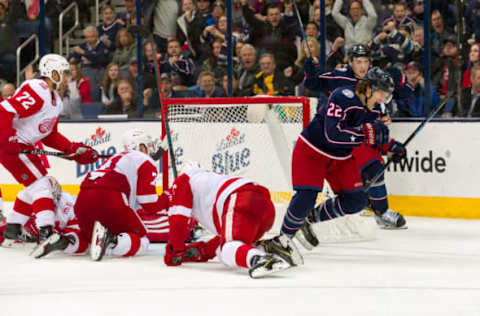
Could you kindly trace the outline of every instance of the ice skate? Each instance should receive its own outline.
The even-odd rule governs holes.
[[[375,217],[376,221],[380,228],[385,229],[407,229],[406,222],[405,218],[399,213],[388,209],[385,213],[380,215],[376,214],[375,213]]]
[[[92,260],[97,261],[101,261],[108,247],[112,248],[116,245],[117,241],[116,240],[116,236],[103,226],[100,222],[96,221],[94,226],[90,248],[90,256]]]
[[[302,246],[308,250],[312,250],[313,248],[318,246],[319,242],[319,241],[313,229],[312,213],[311,211],[300,228],[297,232],[295,236]]]
[[[49,225],[45,226],[43,226],[39,228],[39,239],[41,242],[49,238],[53,233],[53,226]]]
[[[263,247],[264,251],[268,253],[274,254],[278,256],[293,266],[300,265],[304,263],[303,258],[296,246],[291,238],[284,234],[280,234],[280,235],[268,240],[263,240],[259,242],[259,246]]]
[[[31,235],[22,229],[22,225],[13,223],[7,223],[5,227],[4,234],[4,240],[2,243],[2,247],[12,247],[16,244],[31,243],[38,241],[36,240],[38,239]]]
[[[262,256],[258,255],[253,256],[251,260],[251,267],[249,270],[249,274],[251,278],[260,278],[265,276],[271,274],[288,269],[293,266],[286,261],[279,257],[269,254],[267,254]]]
[[[72,241],[68,236],[64,236],[57,233],[55,233],[38,245],[29,255],[37,259],[47,255],[54,251],[60,251],[66,249]]]

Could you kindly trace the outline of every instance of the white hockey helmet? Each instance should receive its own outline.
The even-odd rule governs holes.
[[[55,204],[57,204],[60,199],[62,190],[61,191],[61,187],[58,181],[54,177],[50,176],[47,177],[52,188],[52,193]]]
[[[56,54],[48,54],[43,56],[40,60],[39,65],[39,72],[42,77],[46,77],[53,81],[54,83],[59,84],[63,79],[63,75],[65,71],[70,71],[70,67],[68,61],[63,56]],[[53,80],[53,73],[55,70],[58,74],[61,80],[57,81]]]
[[[143,144],[147,148],[148,152],[147,154],[151,155],[156,152],[156,145],[154,141],[151,136],[141,129],[132,129],[125,132],[122,137],[122,143],[126,151],[127,150],[135,150],[140,151],[140,145]]]

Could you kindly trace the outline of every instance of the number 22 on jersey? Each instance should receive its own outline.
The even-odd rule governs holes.
[[[330,102],[327,110],[326,115],[329,117],[341,118],[342,116],[342,111],[341,107],[334,103],[335,102]]]

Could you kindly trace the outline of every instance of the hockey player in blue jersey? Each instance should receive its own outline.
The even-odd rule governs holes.
[[[336,198],[326,200],[314,215],[313,221],[325,221],[336,217],[359,212],[364,208],[368,200],[364,191],[361,177],[352,155],[352,149],[365,143],[371,146],[385,145],[389,140],[388,128],[378,119],[378,113],[371,111],[379,104],[383,103],[391,97],[394,87],[392,79],[387,73],[376,67],[369,70],[364,79],[360,80],[356,86],[348,86],[336,89],[330,96],[327,103],[322,107],[309,124],[301,133],[293,150],[292,163],[292,181],[295,192],[284,218],[280,235],[260,243],[268,251],[281,255],[295,265],[301,264],[303,260],[291,239],[304,223],[307,216],[314,206],[318,193],[322,191],[325,178],[328,181],[333,191],[337,194]]]
[[[306,69],[308,73],[304,83],[306,87],[312,90],[319,90],[328,94],[336,88],[351,85],[356,85],[359,79],[364,78],[370,66],[370,51],[368,47],[362,44],[355,44],[348,53],[349,65],[345,68],[336,70],[322,74],[319,73],[319,67],[311,59],[306,61]],[[406,156],[406,151],[402,144],[392,139],[390,143],[385,146],[374,148],[367,146],[360,146],[354,149],[353,154],[355,156],[357,165],[361,172],[363,181],[366,183],[372,179],[383,167],[382,153],[392,156],[395,162]],[[406,227],[406,222],[404,218],[400,213],[393,211],[389,208],[387,196],[387,191],[383,176],[376,184],[371,186],[369,190],[369,202],[370,206],[374,212],[376,220],[380,227],[392,229]],[[413,94],[413,90],[403,76],[400,71],[391,67],[390,74],[394,74],[395,88],[392,98],[398,108],[404,108],[403,104],[409,102]],[[378,114],[378,118],[389,123],[390,120],[386,106],[380,104],[374,109]]]

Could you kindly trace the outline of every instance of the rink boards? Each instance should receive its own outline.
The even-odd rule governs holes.
[[[391,208],[408,215],[419,216],[469,218],[480,218],[480,172],[477,163],[480,150],[480,122],[443,122],[430,122],[408,146],[408,159],[401,164],[393,165],[386,173]],[[175,152],[179,165],[188,158],[199,161],[202,166],[217,172],[248,177],[271,189],[273,201],[278,204],[287,204],[292,195],[288,167],[284,165],[290,161],[290,157],[280,159],[285,145],[291,151],[301,129],[300,123],[282,123],[283,135],[272,131],[268,124],[256,123],[174,123],[171,127]],[[161,125],[159,121],[96,121],[94,122],[68,122],[60,123],[59,130],[70,139],[82,142],[106,154],[112,154],[121,151],[121,136],[124,131],[132,127],[145,129],[153,136],[160,135]],[[99,167],[100,162],[90,165],[79,165],[73,162],[49,156],[50,174],[55,176],[67,191],[77,194],[79,185],[85,174]],[[0,168],[0,181],[5,201],[13,201],[17,192],[22,189],[4,169]],[[405,140],[420,122],[394,122],[391,128],[391,135],[399,141]]]

